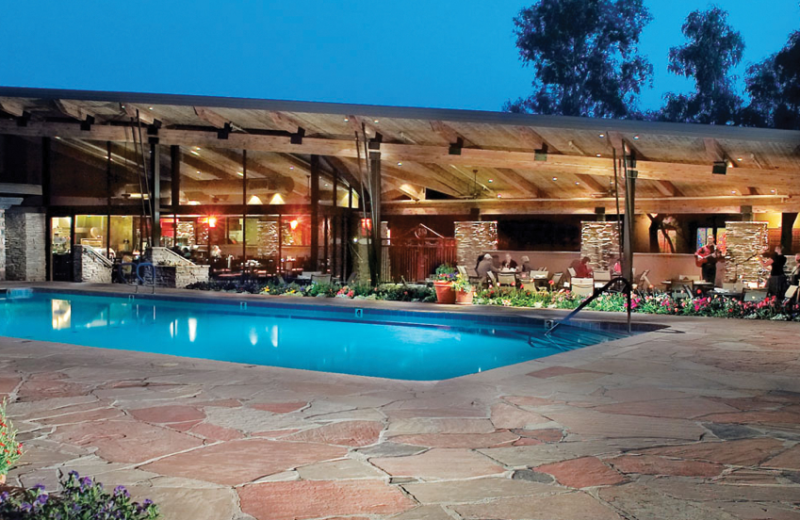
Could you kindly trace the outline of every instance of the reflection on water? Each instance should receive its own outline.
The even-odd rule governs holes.
[[[71,326],[71,304],[70,300],[54,299],[51,302],[52,324],[53,330],[58,330],[69,329]]]
[[[269,311],[265,309],[241,312],[230,306],[143,299],[131,300],[112,297],[35,293],[29,300],[0,301],[0,336],[5,336],[105,348],[151,352],[177,356],[391,378],[419,380],[445,379],[546,356],[563,350],[614,338],[589,332],[564,331],[563,337],[544,340],[539,330],[482,329],[459,322],[452,327],[433,328],[392,324],[358,323],[328,320],[325,311],[304,309]]]

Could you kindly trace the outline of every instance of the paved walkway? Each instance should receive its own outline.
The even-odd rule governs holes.
[[[55,484],[60,474],[74,469],[112,486],[127,484],[137,497],[157,500],[167,519],[335,519],[366,520],[538,519],[557,520],[800,519],[800,347],[797,323],[641,317],[669,325],[669,329],[443,382],[406,382],[245,365],[0,338],[0,392],[12,395],[10,413],[27,445],[23,465],[11,473],[11,482]]]

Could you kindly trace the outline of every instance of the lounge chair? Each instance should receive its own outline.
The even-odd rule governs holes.
[[[330,284],[332,276],[331,274],[311,274],[311,284]]]
[[[580,297],[588,297],[594,294],[594,278],[572,278],[571,284],[572,288],[572,293]]]
[[[516,287],[516,276],[512,273],[497,273],[497,281],[499,286],[505,286]]]

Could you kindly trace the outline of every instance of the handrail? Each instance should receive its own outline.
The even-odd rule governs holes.
[[[145,285],[145,279],[140,275],[141,268],[146,267],[150,267],[152,276],[152,294],[156,293],[155,292],[156,280],[156,270],[154,264],[150,262],[142,262],[138,264],[136,270],[136,274],[137,278],[141,281],[142,285]],[[137,293],[138,291],[138,284],[137,286]]]
[[[631,314],[632,308],[631,304],[632,282],[621,276],[617,276],[604,285],[601,289],[585,300],[575,309],[571,312],[562,320],[555,322],[551,328],[544,335],[549,335],[560,325],[567,322],[576,315],[599,296],[607,291],[611,286],[619,283],[623,283],[625,287],[625,292],[627,299],[627,315],[628,333],[631,333]]]

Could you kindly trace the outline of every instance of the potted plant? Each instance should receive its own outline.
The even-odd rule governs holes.
[[[453,290],[455,291],[456,299],[456,304],[463,305],[470,305],[473,303],[474,293],[474,289],[473,285],[469,283],[469,278],[459,273],[453,285]]]
[[[452,287],[456,272],[456,269],[452,266],[448,264],[442,264],[437,267],[435,274],[434,286],[437,297],[437,303],[444,304],[455,304],[455,293]]]
[[[6,403],[5,398],[0,405],[0,484],[5,484],[8,472],[16,463],[22,455],[22,444],[15,440],[16,432],[6,415]]]

